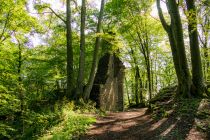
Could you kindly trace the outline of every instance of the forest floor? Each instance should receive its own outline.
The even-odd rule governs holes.
[[[190,109],[188,105],[185,109],[189,109],[180,114],[180,110],[178,111],[173,110],[163,111],[165,115],[164,117],[159,117],[157,120],[157,111],[154,117],[154,113],[148,113],[148,108],[132,109],[124,112],[114,113],[107,114],[105,117],[98,117],[96,123],[92,125],[85,135],[79,138],[82,140],[165,140],[180,140],[184,139],[191,140],[206,140],[210,138],[209,129],[205,132],[198,129],[198,122],[203,122],[196,119],[195,114],[199,112],[193,108],[195,111],[191,111]],[[197,105],[197,100],[193,102],[193,106]],[[186,103],[189,105],[189,99]],[[161,110],[160,108],[157,110]],[[210,121],[209,119],[208,117],[208,121]],[[163,109],[166,110],[168,109]]]

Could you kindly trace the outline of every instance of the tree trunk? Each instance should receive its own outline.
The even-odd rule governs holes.
[[[135,101],[135,94],[134,96],[135,90],[135,81],[132,80],[132,85],[131,86],[132,90],[132,94],[131,99],[132,102]]]
[[[152,88],[151,75],[151,71],[150,56],[149,43],[149,39],[147,33],[146,34],[146,39],[145,44],[146,56],[145,54],[146,57],[145,58],[147,70],[148,85],[149,87],[149,100],[151,100],[152,96]]]
[[[21,70],[22,68],[22,50],[20,41],[17,39],[18,43],[18,71],[17,69],[18,75],[18,88],[20,103],[20,109],[21,117],[20,115],[21,119],[21,130],[22,128],[21,132],[23,136],[25,130],[24,123],[24,119],[25,121],[24,116],[24,96],[22,86]]]
[[[174,37],[171,27],[169,28],[168,37],[169,35],[169,40],[172,52],[173,60],[176,74],[178,81],[178,89],[177,93],[179,93],[181,85],[181,76],[180,72],[181,74],[180,65],[179,56],[178,51],[176,45],[176,40],[175,42]]]
[[[194,0],[186,0],[188,14],[190,14],[187,16],[188,22],[188,29],[190,44],[191,55],[192,71],[192,80],[193,84],[195,87],[196,88],[194,92],[195,94],[200,95],[203,93],[205,88],[203,78],[202,68],[202,64],[201,60],[199,44],[197,28],[197,16]]]
[[[146,65],[147,69],[147,77],[148,81],[149,95],[149,100],[151,100],[152,96],[152,90],[151,77],[150,65],[150,61],[148,57],[147,63],[147,67]]]
[[[93,60],[90,74],[88,82],[86,87],[84,91],[84,99],[87,101],[89,99],[90,93],[91,92],[94,80],[97,69],[98,63],[98,59],[99,59],[98,55],[101,39],[101,37],[99,36],[97,36],[96,39],[94,51],[93,56]],[[97,29],[96,33],[99,34],[101,31],[102,22],[104,9],[105,1],[106,0],[101,0],[101,6],[98,20]]]
[[[155,82],[155,91],[157,94],[158,90],[158,77],[157,64],[157,50],[155,53],[155,71],[154,69],[155,73],[155,80],[154,78]]]
[[[73,55],[72,40],[72,36],[71,19],[71,13],[70,0],[67,0],[66,3],[66,26],[67,30],[66,35],[67,46],[66,44],[67,50],[67,96],[71,95],[71,94],[73,87],[74,82],[73,78],[74,80],[73,74],[74,76],[73,72],[74,74],[73,65]]]
[[[203,41],[200,37],[200,41],[201,41],[204,52],[203,51],[204,55],[203,53],[204,57],[204,75],[206,82],[208,78],[210,73],[209,70],[210,64],[209,57],[209,53],[208,48],[209,50],[208,45],[208,37],[209,39],[208,28],[206,26],[210,24],[210,20],[208,16],[206,15],[205,15],[204,19],[204,23],[200,26],[202,26],[203,38],[204,38]]]
[[[142,95],[143,91],[143,85],[141,76],[139,76],[139,85],[140,87],[139,88],[140,92],[139,90],[140,98],[140,103],[143,104],[144,103],[143,98],[143,93]]]
[[[131,103],[129,94],[128,83],[126,77],[125,78],[125,83],[127,94],[128,102],[130,107]]]
[[[154,91],[154,76],[153,65],[154,61],[153,63],[152,59],[150,59],[150,64],[151,78],[151,91]]]
[[[171,19],[171,25],[168,25],[165,20],[163,16],[162,11],[160,5],[160,0],[157,0],[157,6],[159,15],[161,22],[169,37],[170,44],[172,51],[173,59],[177,77],[178,81],[178,93],[184,96],[192,97],[191,96],[190,90],[192,83],[191,78],[187,62],[187,57],[186,57],[184,41],[183,36],[183,32],[181,20],[179,10],[178,3],[177,5],[176,0],[171,0],[167,1],[167,6]]]
[[[180,16],[178,4],[177,5],[176,0],[171,0],[169,1],[168,2],[168,6],[169,12],[171,19],[171,26],[174,36],[176,42],[176,46],[178,51],[179,57],[179,61],[180,67],[179,65],[180,71],[180,75],[181,81],[179,86],[180,91],[179,91],[183,96],[187,96],[190,97],[191,95],[190,90],[192,83],[190,74],[187,62],[187,57],[186,57],[184,41],[183,36],[183,31],[182,27],[181,18]]]
[[[134,81],[135,85],[134,90],[135,96],[135,101],[137,106],[139,103],[139,76],[140,78],[138,63],[137,65],[137,60],[135,56],[133,48],[131,46],[131,52],[134,64],[135,67],[134,72],[135,78],[134,76],[135,82]]]
[[[136,105],[140,104],[139,103],[139,91],[138,93],[139,89],[138,91],[139,85],[139,76],[140,78],[139,73],[139,69],[137,65],[135,68],[135,97]]]
[[[80,35],[80,55],[79,66],[79,70],[78,74],[77,83],[76,96],[81,96],[83,94],[84,78],[85,61],[85,28],[86,12],[86,0],[82,0],[81,15],[81,20]]]
[[[147,69],[147,78],[148,82],[147,83],[147,87],[149,91],[149,101],[152,97],[152,92],[151,77],[151,70],[150,61],[150,57],[149,42],[149,38],[147,32],[148,31],[145,31],[144,36],[146,36],[146,38],[144,38],[142,34],[141,33],[137,31],[137,35],[139,40],[140,46],[140,50],[144,57],[146,69]],[[144,39],[142,39],[143,37]]]

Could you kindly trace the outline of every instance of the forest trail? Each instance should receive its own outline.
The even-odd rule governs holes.
[[[183,138],[189,140],[204,140],[206,139],[204,135],[197,131],[193,125],[193,123],[191,124],[186,124],[190,126],[190,127],[185,126],[184,122],[180,124],[178,120],[172,117],[170,118],[164,118],[158,121],[155,121],[149,113],[147,113],[147,108],[142,108],[138,109],[133,109],[123,112],[115,113],[111,113],[104,117],[98,117],[97,122],[91,127],[90,128],[86,135],[81,137],[80,139],[83,140],[155,140],[164,139],[168,140],[168,139],[172,140],[183,139]]]

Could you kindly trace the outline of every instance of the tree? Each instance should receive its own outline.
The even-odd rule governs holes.
[[[87,100],[89,99],[90,94],[93,84],[97,68],[98,64],[98,58],[99,60],[98,54],[101,41],[100,35],[101,31],[102,22],[104,10],[105,0],[101,0],[101,5],[100,12],[99,14],[97,27],[96,34],[97,35],[95,45],[93,56],[91,71],[89,77],[88,82],[85,88],[84,93],[84,99]]]
[[[209,29],[210,21],[210,17],[209,19],[210,12],[209,3],[206,1],[198,1],[196,2],[196,6],[198,21],[198,25],[199,35],[198,33],[199,39],[199,43],[202,49],[201,50],[203,58],[203,64],[202,62],[203,68],[203,73],[205,81],[207,81],[209,76],[209,69],[210,65],[209,56],[209,49],[208,40],[210,33],[208,29]]]
[[[126,0],[120,3],[118,0],[114,0],[107,5],[111,9],[106,10],[111,14],[105,17],[109,17],[108,21],[109,21],[113,24],[108,24],[113,26],[118,29],[120,34],[123,39],[123,43],[126,42],[126,47],[133,48],[135,47],[139,49],[135,51],[137,58],[137,64],[140,70],[140,75],[144,75],[139,77],[139,86],[143,85],[147,91],[149,99],[153,98],[152,97],[153,84],[154,72],[153,65],[156,63],[151,60],[154,53],[154,50],[158,47],[158,43],[162,41],[165,36],[161,24],[157,24],[157,19],[156,19],[150,15],[152,8],[153,0],[148,1],[142,0],[141,1],[137,0]],[[132,54],[129,48],[126,54],[132,58]],[[140,91],[140,97],[143,90],[142,87]],[[147,78],[142,78],[145,77]],[[157,81],[160,82],[162,81]]]
[[[187,10],[188,28],[189,37],[190,43],[191,56],[192,70],[192,80],[193,84],[195,87],[195,91],[192,91],[196,94],[201,95],[204,91],[205,88],[203,78],[202,65],[200,52],[198,36],[197,25],[197,14],[195,6],[195,0],[186,0]]]
[[[150,7],[151,2],[141,1],[143,3],[139,4],[138,2],[133,1],[135,6],[135,10],[138,12],[136,13],[141,15],[135,15],[135,11],[129,11],[129,15],[133,18],[135,24],[133,24],[134,31],[133,35],[130,33],[131,36],[135,42],[143,56],[146,69],[148,85],[149,101],[152,97],[152,86],[151,65],[150,54],[150,50],[152,46],[152,34],[150,30],[149,32],[149,27],[150,17],[149,19],[148,14],[150,11],[149,7]],[[132,5],[132,4],[128,4],[130,7],[131,9]]]
[[[85,28],[86,12],[86,0],[82,0],[81,15],[81,19],[80,34],[80,55],[79,66],[79,70],[78,74],[77,83],[76,96],[78,96],[82,95],[83,93],[84,80],[85,60]],[[79,93],[80,95],[78,95]]]
[[[73,61],[73,55],[72,40],[72,36],[71,19],[71,11],[70,0],[67,0],[66,3],[66,37],[67,45],[66,43],[67,51],[67,95],[71,95],[74,84],[74,80],[73,82],[74,77],[72,76],[74,76]]]
[[[188,66],[187,61],[185,50],[185,46],[183,36],[183,32],[181,19],[179,11],[179,6],[176,1],[177,0],[171,0],[166,2],[167,4],[168,11],[171,19],[171,23],[172,24],[168,25],[164,18],[161,7],[160,6],[160,0],[157,0],[157,7],[160,19],[163,26],[168,35],[172,52],[174,64],[178,81],[178,94],[185,96],[191,97],[190,88],[191,90],[192,83],[190,74]]]
[[[135,84],[134,88],[136,89],[134,89],[135,93],[135,100],[137,106],[139,104],[139,87],[140,89],[139,84],[140,74],[139,73],[139,69],[136,58],[134,52],[134,51],[131,47],[131,55],[133,59],[134,65],[134,73],[135,77],[134,75]],[[142,100],[140,100],[141,104],[142,102]]]

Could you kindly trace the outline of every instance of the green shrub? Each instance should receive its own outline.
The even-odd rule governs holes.
[[[73,138],[77,137],[85,132],[89,125],[95,122],[97,120],[93,117],[88,117],[82,114],[79,114],[73,111],[74,103],[72,102],[68,102],[62,109],[62,121],[58,124],[50,129],[47,134],[46,134],[39,138],[41,140],[51,139],[52,140],[56,140],[60,139],[65,140],[73,139]]]
[[[83,99],[80,99],[77,105],[76,107],[75,105],[75,108],[76,112],[81,113],[96,113],[97,110],[95,106],[96,106],[96,103],[90,100],[86,103],[85,103]]]
[[[22,137],[22,139],[30,139],[34,138],[35,139],[38,135],[42,135],[45,131],[60,121],[59,114],[53,113],[45,113],[43,112],[42,114],[31,111],[27,111],[25,114],[24,119],[24,133]]]
[[[16,130],[12,124],[16,116],[14,115],[19,112],[20,112],[20,102],[15,95],[12,95],[8,93],[0,93],[0,125],[0,139],[2,139],[11,138],[13,133],[17,131]]]
[[[18,100],[16,96],[5,93],[0,93],[0,116],[9,115],[11,115],[15,113],[15,112],[19,112],[20,110],[20,100]]]
[[[13,127],[9,126],[9,125],[2,122],[0,122],[0,139],[9,138],[10,139],[12,137],[11,134],[12,133],[16,131]]]

